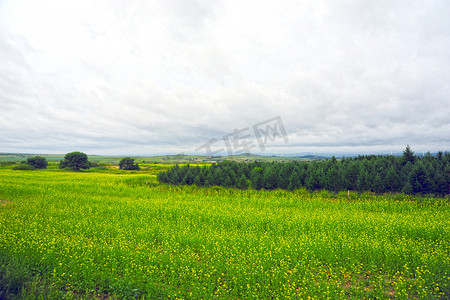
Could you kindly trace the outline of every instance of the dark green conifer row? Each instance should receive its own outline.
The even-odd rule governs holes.
[[[428,153],[422,157],[414,156],[412,151],[407,147],[402,157],[373,155],[350,158],[339,160],[333,159],[309,162],[301,162],[267,163],[261,162],[241,163],[226,161],[206,167],[192,166],[187,165],[181,167],[177,165],[164,172],[158,173],[158,180],[163,183],[167,183],[175,185],[220,186],[244,189],[250,188],[271,190],[279,188],[288,190],[292,190],[304,187],[310,190],[326,189],[332,191],[369,191],[377,193],[394,192],[402,192],[408,194],[427,194],[446,195],[450,194],[450,153],[439,152],[435,157]]]

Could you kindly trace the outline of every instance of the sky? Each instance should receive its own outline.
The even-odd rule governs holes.
[[[408,145],[417,152],[450,151],[450,1],[444,0],[345,0],[341,1],[325,0],[308,1],[190,0],[139,1],[135,0],[0,0],[0,152],[41,153],[65,153],[73,151],[106,155],[142,155],[188,153],[208,154],[267,153],[356,153],[401,152]]]

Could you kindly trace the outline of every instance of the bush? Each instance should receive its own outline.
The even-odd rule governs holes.
[[[44,157],[36,156],[34,157],[28,158],[26,164],[30,165],[37,169],[43,169],[47,167],[48,166],[48,162],[47,161]]]
[[[129,157],[124,157],[119,163],[119,169],[128,170],[140,170],[138,163],[134,163],[134,160],[136,159]]]
[[[19,165],[13,168],[13,170],[33,170],[37,169],[33,166],[28,164],[23,164]]]
[[[95,168],[95,167],[99,167],[99,164],[98,163],[89,161],[90,162],[88,162],[90,167]]]

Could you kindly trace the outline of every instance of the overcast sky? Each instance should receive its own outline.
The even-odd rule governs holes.
[[[293,153],[308,152],[401,152],[408,143],[414,151],[450,151],[450,1],[382,0],[249,1],[245,0],[166,0],[162,1],[108,0],[0,0],[0,152],[59,153],[81,151],[91,154],[141,155],[163,153],[204,153],[207,148],[200,147],[210,141],[211,151],[228,150],[238,152],[237,145],[247,144],[251,152]],[[253,125],[258,125],[270,136],[260,136],[259,145]]]

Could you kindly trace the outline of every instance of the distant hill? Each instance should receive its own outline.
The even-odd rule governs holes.
[[[302,156],[296,156],[294,157],[298,158],[313,160],[327,159],[331,158],[327,156],[313,155],[304,155]]]

